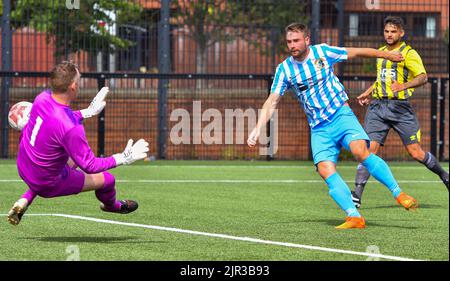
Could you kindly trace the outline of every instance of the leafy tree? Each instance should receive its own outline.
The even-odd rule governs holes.
[[[115,22],[119,25],[132,19],[139,18],[142,11],[142,7],[132,1],[122,0],[102,0],[98,1],[92,0],[86,0],[80,1],[79,9],[69,9],[66,5],[67,1],[53,0],[14,0],[11,15],[11,22],[14,28],[30,27],[37,31],[45,33],[48,42],[52,41],[56,47],[56,56],[68,55],[68,53],[83,50],[93,53],[103,50],[108,50],[112,52],[118,49],[127,48],[132,45],[131,41],[121,38],[108,30],[108,26],[112,26]]]
[[[310,19],[307,15],[307,9],[306,5],[307,1],[277,0],[255,0],[255,3],[249,6],[247,15],[250,21],[255,28],[254,33],[255,39],[260,38],[266,38],[271,42],[272,53],[277,54],[286,54],[287,51],[285,39],[284,28],[291,23],[296,22],[302,23],[308,25]],[[269,50],[267,50],[261,40],[249,40],[252,44],[259,48],[262,53],[268,55]]]
[[[237,34],[236,31],[226,27],[235,23],[240,14],[240,6],[237,1],[215,0],[181,0],[177,1],[172,1],[174,9],[171,16],[175,17],[179,25],[188,29],[186,36],[191,38],[197,43],[196,54],[196,73],[206,73],[206,64],[207,48],[218,42],[228,42],[234,40]]]
[[[197,44],[196,53],[196,73],[206,73],[206,65],[207,51],[208,47],[218,42],[231,42],[240,36],[259,49],[262,54],[271,55],[282,53],[286,50],[284,34],[284,27],[293,21],[306,23],[308,18],[305,14],[306,7],[303,1],[281,0],[229,1],[221,0],[195,0],[191,1],[183,0],[173,1],[175,10],[172,14],[177,20],[180,25],[187,27],[189,32],[186,35],[194,40]],[[272,52],[266,48],[268,41]],[[244,28],[248,32],[241,32]]]

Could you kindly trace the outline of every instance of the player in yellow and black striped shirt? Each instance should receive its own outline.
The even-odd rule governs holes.
[[[400,45],[391,50],[388,45],[381,47],[380,50],[388,50],[398,51],[404,56],[405,60],[401,62],[393,62],[383,59],[377,59],[377,80],[374,84],[372,90],[372,96],[376,99],[382,99],[384,98],[398,100],[405,100],[412,96],[415,87],[426,84],[427,80],[426,70],[423,65],[421,58],[418,53],[403,41],[398,43]]]
[[[440,177],[448,189],[449,183],[449,174],[440,165],[434,156],[429,152],[424,152],[420,145],[421,132],[416,116],[408,100],[412,96],[415,87],[421,86],[427,83],[427,74],[419,54],[402,40],[404,33],[404,27],[403,20],[399,17],[390,16],[384,20],[384,38],[387,44],[379,50],[400,51],[405,60],[401,62],[393,62],[383,59],[377,59],[377,80],[372,86],[357,98],[361,105],[370,104],[365,119],[365,129],[371,140],[370,151],[376,154],[384,143],[391,127],[399,134],[406,149],[410,155]],[[356,206],[360,208],[362,193],[370,175],[364,166],[359,164],[355,181],[355,191],[351,193]]]

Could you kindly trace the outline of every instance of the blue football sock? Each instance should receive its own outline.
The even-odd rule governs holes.
[[[371,153],[367,159],[362,162],[362,163],[367,169],[372,176],[387,187],[391,191],[395,198],[402,192],[390,169],[386,162],[376,155]]]
[[[361,217],[354,204],[351,198],[351,194],[349,188],[345,182],[337,172],[332,175],[328,177],[325,181],[329,187],[329,194],[341,209],[346,212],[348,217]]]

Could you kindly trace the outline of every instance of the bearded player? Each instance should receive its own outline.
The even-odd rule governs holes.
[[[371,140],[370,147],[370,152],[376,154],[384,144],[390,130],[394,129],[399,135],[409,155],[437,175],[448,189],[449,185],[449,173],[443,169],[434,155],[423,150],[420,144],[421,138],[421,133],[418,120],[409,100],[413,94],[415,89],[427,83],[427,74],[421,58],[417,51],[415,50],[402,39],[405,34],[403,19],[395,16],[388,16],[384,22],[384,37],[387,44],[379,50],[400,51],[406,60],[397,63],[382,59],[377,59],[377,80],[373,85],[357,98],[361,106],[369,104],[365,119],[364,127]],[[355,180],[355,190],[352,194],[352,198],[356,206],[360,208],[363,191],[370,175],[366,168],[359,163]]]

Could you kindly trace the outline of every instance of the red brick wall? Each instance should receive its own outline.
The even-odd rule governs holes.
[[[191,115],[191,144],[183,144],[175,145],[168,139],[167,155],[169,159],[264,159],[256,148],[248,148],[246,144],[239,144],[229,145],[225,144],[225,122],[222,120],[222,144],[205,145],[201,144],[196,145],[192,144],[192,127],[193,101],[202,101],[202,113],[209,108],[214,108],[220,111],[224,118],[226,109],[240,109],[244,111],[249,108],[257,109],[261,107],[267,95],[266,89],[258,90],[226,89],[215,89],[198,93],[194,90],[171,90],[169,94],[168,107],[168,120],[174,109],[186,109]],[[106,118],[105,151],[107,155],[123,151],[128,138],[138,139],[143,138],[150,141],[151,155],[157,155],[157,94],[155,89],[137,90],[115,89],[109,97],[105,113]],[[278,151],[275,157],[279,159],[288,159],[307,160],[309,156],[309,130],[304,113],[298,102],[291,94],[287,93],[282,99],[279,106]],[[417,91],[411,101],[416,111],[422,130],[422,145],[425,150],[430,150],[430,85]],[[385,146],[381,151],[381,156],[389,160],[410,160],[397,134],[391,132]],[[365,86],[358,81],[344,84],[349,89],[350,105],[362,123],[366,109],[356,104],[355,97]],[[92,118],[84,122],[89,142],[93,151],[97,153],[97,118]],[[80,96],[81,102],[73,104],[73,108],[78,109],[86,107],[96,92],[94,89],[85,89]],[[10,129],[10,145],[9,149],[11,157],[15,157],[17,151],[18,133]],[[11,103],[24,99],[31,100],[33,93],[19,95],[17,90],[12,89]],[[170,131],[180,120],[169,122],[167,135],[170,136]],[[341,155],[345,159],[353,159],[347,152]],[[245,124],[244,131],[244,141],[246,141],[248,128]],[[211,121],[201,123],[203,130]],[[448,158],[448,138],[445,144]],[[446,129],[448,134],[448,121]]]

